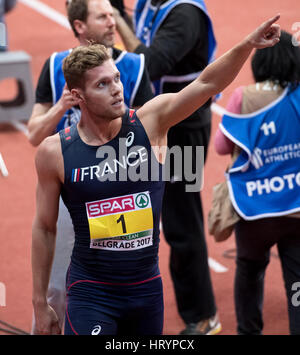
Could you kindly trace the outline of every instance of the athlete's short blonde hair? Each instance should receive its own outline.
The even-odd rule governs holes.
[[[64,59],[63,66],[63,71],[66,82],[69,90],[76,88],[85,88],[85,75],[84,75],[86,71],[102,65],[103,63],[111,58],[105,46],[98,44],[91,44],[87,46],[79,46],[72,50],[72,52]]]

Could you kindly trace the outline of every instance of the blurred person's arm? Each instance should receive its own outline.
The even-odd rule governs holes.
[[[66,111],[75,105],[75,103],[68,89],[65,87],[59,101],[53,105],[52,100],[52,93],[50,81],[49,58],[44,65],[39,78],[36,93],[36,101],[30,118],[28,122],[29,140],[32,145],[37,146],[47,137],[54,134],[57,126]]]
[[[206,19],[201,10],[190,4],[182,4],[175,7],[166,18],[156,33],[151,45],[147,47],[137,38],[121,16],[115,15],[117,28],[126,49],[132,52],[145,54],[146,64],[151,80],[156,80],[170,72],[179,61],[194,47],[201,37],[202,31],[206,31]]]
[[[141,44],[140,40],[136,37],[133,31],[133,29],[127,22],[116,7],[114,7],[114,17],[116,21],[116,27],[118,32],[127,51],[131,52],[135,52],[135,49]]]
[[[118,13],[125,21],[130,28],[133,29],[133,25],[132,18],[127,12],[123,0],[110,0],[110,2],[113,7]]]
[[[152,90],[151,83],[147,68],[145,66],[144,68],[143,75],[139,86],[133,101],[133,105],[132,105],[134,109],[137,109],[143,105],[148,101],[154,97],[153,91]]]
[[[52,106],[52,103],[36,103],[33,108],[32,114],[28,122],[29,140],[32,145],[37,146],[47,137],[54,134],[57,126],[66,111],[70,108],[76,105],[77,103],[73,98],[71,94],[67,88],[65,88],[61,97],[57,103]]]

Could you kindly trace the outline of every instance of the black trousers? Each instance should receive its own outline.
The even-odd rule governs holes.
[[[186,181],[179,181],[172,183],[167,181],[163,201],[162,216],[163,229],[166,241],[170,246],[170,271],[174,286],[178,311],[185,323],[195,323],[212,316],[216,313],[216,309],[208,262],[207,248],[205,238],[203,222],[203,215],[201,199],[199,192],[186,192]],[[185,129],[178,127],[174,127],[169,131],[168,138],[168,146],[171,147],[177,145],[183,148],[185,146],[204,146],[206,154],[210,136],[211,125],[210,123],[200,129],[196,130]],[[193,152],[194,165],[196,161],[195,152]]]
[[[270,250],[272,246],[277,245],[278,252],[281,263],[284,282],[286,291],[289,319],[290,333],[300,335],[300,223],[300,218],[277,217],[275,218],[268,218],[251,221],[242,220],[236,225],[237,265],[235,279],[235,305],[237,321],[238,325],[237,330],[238,334],[250,334],[257,335],[262,334],[263,326],[263,306],[264,284],[265,271],[270,259]]]

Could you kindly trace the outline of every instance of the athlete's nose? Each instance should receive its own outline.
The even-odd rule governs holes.
[[[117,82],[114,81],[112,85],[111,94],[114,96],[119,95],[122,89],[122,85],[120,81],[120,80]]]

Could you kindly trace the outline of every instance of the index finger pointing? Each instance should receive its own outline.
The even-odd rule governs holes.
[[[263,22],[263,27],[266,28],[270,27],[273,23],[274,23],[280,18],[280,14],[277,14],[277,15],[272,18],[271,18],[264,23]]]

